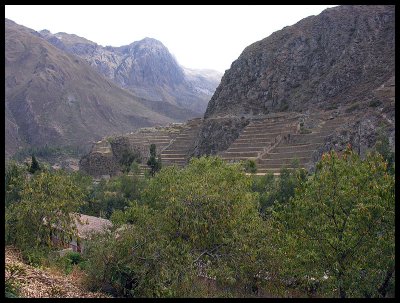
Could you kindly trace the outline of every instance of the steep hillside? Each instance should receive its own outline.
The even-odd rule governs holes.
[[[146,38],[121,47],[101,46],[84,38],[71,34],[61,33],[51,34],[48,30],[44,30],[39,33],[48,41],[60,49],[79,56],[84,59],[104,75],[122,87],[132,90],[137,95],[147,99],[162,101],[195,111],[199,116],[203,114],[211,97],[220,81],[222,75],[217,71],[191,70],[181,67],[165,46],[160,41],[150,38]]]
[[[14,282],[14,284],[20,285],[18,297],[25,298],[111,298],[111,296],[104,293],[96,292],[90,292],[82,288],[82,273],[73,272],[69,276],[65,276],[60,272],[44,268],[43,269],[39,269],[24,263],[20,253],[15,247],[9,246],[5,246],[5,280]]]
[[[382,84],[394,75],[395,67],[394,61],[395,49],[395,6],[349,6],[345,5],[324,10],[320,15],[306,18],[292,26],[288,26],[264,39],[247,47],[224,75],[208,106],[205,117],[229,114],[248,114],[253,115],[284,111],[304,111],[312,107],[324,109],[357,101],[362,101],[372,96],[370,92]]]
[[[268,37],[247,47],[226,72],[208,105],[203,126],[196,141],[195,155],[214,154],[227,149],[239,136],[242,130],[254,119],[269,118],[274,113],[301,113],[305,118],[314,114],[324,116],[324,111],[336,110],[336,114],[345,116],[340,130],[327,138],[319,152],[332,148],[341,149],[349,142],[354,146],[359,146],[362,151],[373,148],[379,133],[389,138],[390,147],[394,152],[395,144],[395,101],[394,86],[395,64],[395,6],[339,6],[323,11],[319,16],[311,16],[272,34]],[[319,159],[315,156],[313,162]]]
[[[74,146],[84,149],[88,149],[93,141],[108,135],[124,133],[142,127],[187,120],[198,115],[194,112],[172,104],[165,105],[160,102],[143,99],[120,87],[96,71],[84,60],[76,56],[60,50],[41,38],[40,34],[6,19],[5,26],[5,149],[6,157],[12,155],[21,147],[34,146],[38,147],[46,144],[54,146]]]

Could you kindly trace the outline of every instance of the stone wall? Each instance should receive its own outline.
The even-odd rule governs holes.
[[[226,150],[230,145],[239,135],[243,128],[248,125],[250,121],[248,118],[231,116],[232,117],[218,118],[212,118],[204,120],[203,124],[195,142],[194,156],[209,155],[213,155],[220,151]]]

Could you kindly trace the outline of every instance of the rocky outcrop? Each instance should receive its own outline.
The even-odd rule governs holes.
[[[267,119],[271,114],[279,112],[291,112],[306,113],[311,110],[331,110],[336,109],[349,117],[339,130],[327,138],[325,144],[314,153],[313,160],[317,161],[323,152],[333,148],[340,151],[350,142],[353,146],[361,146],[361,155],[374,147],[377,132],[381,131],[389,137],[390,147],[394,150],[395,99],[394,95],[395,53],[395,6],[338,6],[324,11],[319,15],[306,18],[291,26],[286,27],[264,39],[248,46],[225,73],[206,110],[204,124],[197,141],[196,155],[207,154],[215,154],[226,149],[237,136],[242,127],[234,127],[232,131],[222,131],[222,126],[213,118],[224,117],[243,117],[250,121],[264,117]],[[309,119],[310,127],[315,127],[314,122]],[[361,134],[356,133],[361,127]]]
[[[197,156],[215,154],[219,151],[227,149],[236,138],[238,138],[240,133],[249,122],[249,119],[242,117],[223,117],[219,118],[214,118],[208,119],[204,121],[199,134],[196,139],[194,152],[193,155]]]
[[[254,115],[282,111],[304,111],[312,107],[327,109],[337,106],[365,100],[369,92],[377,87],[394,75],[395,67],[394,61],[395,49],[395,6],[350,6],[346,5],[327,9],[317,16],[312,16],[304,19],[294,25],[286,27],[270,36],[247,47],[224,75],[209,104],[205,114],[205,118],[223,114],[247,114]]]

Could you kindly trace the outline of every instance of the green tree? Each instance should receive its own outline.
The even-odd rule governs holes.
[[[111,237],[104,243],[100,238],[86,249],[90,276],[97,284],[114,283],[114,288],[125,289],[125,296],[159,297],[205,296],[197,281],[199,272],[215,277],[219,287],[230,289],[234,287],[254,289],[264,280],[258,278],[257,274],[268,266],[270,258],[267,233],[263,221],[258,214],[257,194],[251,192],[251,179],[244,174],[240,165],[229,165],[219,158],[212,157],[191,160],[188,166],[183,169],[168,166],[151,179],[140,200],[132,203],[130,207],[124,211],[115,211],[111,218],[117,227],[117,237]],[[115,246],[115,252],[108,249]]]
[[[156,153],[156,146],[155,144],[151,144],[150,147],[150,156],[147,162],[147,164],[150,168],[150,172],[151,176],[154,176],[156,172],[158,172],[161,168],[161,160],[159,156],[157,160]]]
[[[279,175],[275,176],[271,173],[261,176],[254,176],[253,179],[252,189],[259,194],[260,212],[265,219],[269,217],[273,204],[285,204],[295,195],[295,190],[299,185],[300,183],[305,181],[307,174],[305,170],[300,168],[292,169],[282,168]]]
[[[32,154],[32,159],[30,169],[29,167],[29,172],[33,174],[37,171],[41,170],[40,166],[35,156],[33,155]]]
[[[77,211],[79,207],[83,202],[83,195],[80,189],[71,179],[68,175],[61,171],[52,173],[48,172],[42,172],[34,175],[30,182],[25,183],[20,194],[20,202],[12,204],[6,208],[6,238],[22,250],[33,249],[42,246],[51,246],[50,236],[52,228],[56,226],[63,229],[67,235],[73,235],[75,231],[74,225],[74,221],[70,214]]]
[[[10,161],[10,162],[6,164],[5,171],[5,202],[6,208],[10,204],[19,201],[21,192],[24,185],[27,180],[27,169],[25,166],[21,165],[14,161]]]
[[[277,252],[283,259],[282,275],[287,279],[296,279],[305,283],[320,283],[319,293],[329,296],[350,297],[377,297],[384,296],[394,287],[395,228],[394,224],[395,204],[395,177],[387,173],[387,164],[379,154],[369,154],[364,161],[348,148],[340,158],[334,151],[324,154],[316,169],[315,175],[301,184],[289,204],[280,205],[274,209],[272,220],[276,229],[274,233],[276,242]]]
[[[377,140],[375,146],[376,151],[382,155],[384,159],[388,163],[387,168],[389,173],[394,174],[395,172],[395,156],[394,152],[392,152],[390,148],[388,136],[384,134],[382,130],[378,132],[378,135]]]
[[[121,158],[119,162],[122,167],[122,172],[127,173],[131,170],[133,163],[138,163],[136,162],[140,161],[140,154],[137,152],[131,151],[127,149],[125,149],[122,153]]]
[[[244,164],[243,164],[245,172],[250,173],[256,173],[257,171],[257,166],[255,161],[250,159],[246,159],[248,160],[244,161]]]
[[[86,203],[81,207],[80,212],[88,215],[104,217],[108,219],[115,210],[122,210],[128,207],[130,201],[140,198],[142,192],[146,185],[147,180],[136,175],[131,176],[124,174],[122,175],[113,177],[109,180],[102,180],[98,184],[91,186],[89,191],[86,195]]]

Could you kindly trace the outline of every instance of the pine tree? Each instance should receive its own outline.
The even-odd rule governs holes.
[[[29,172],[33,174],[37,171],[41,170],[40,166],[34,155],[32,155],[32,160],[31,165],[29,169]]]
[[[157,161],[156,156],[156,146],[155,144],[151,144],[150,149],[150,156],[147,162],[147,164],[150,168],[150,172],[151,176],[154,176],[156,172],[160,170],[161,168],[161,161],[160,156]]]

